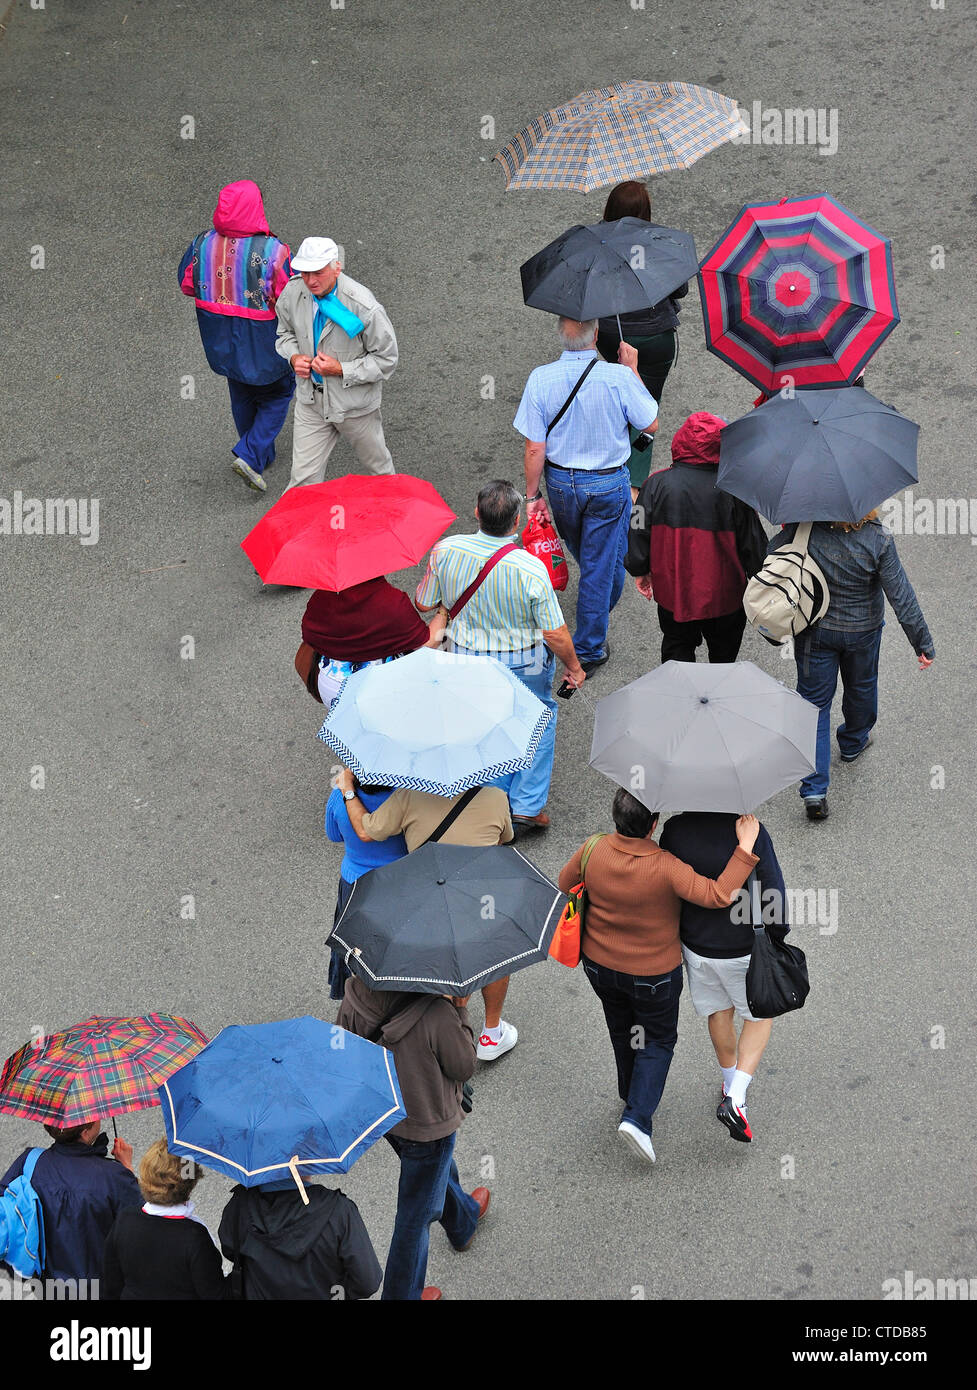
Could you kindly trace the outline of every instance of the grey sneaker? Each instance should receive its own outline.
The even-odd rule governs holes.
[[[873,739],[870,733],[864,743],[855,753],[851,754],[840,753],[840,761],[847,763],[851,763],[857,760],[866,749],[872,744]]]
[[[246,481],[252,489],[261,492],[267,491],[267,485],[262,476],[242,460],[236,457],[231,469]]]

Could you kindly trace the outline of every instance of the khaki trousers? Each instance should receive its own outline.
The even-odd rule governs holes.
[[[338,421],[327,421],[323,415],[322,398],[317,394],[316,402],[311,404],[296,399],[293,426],[293,453],[291,474],[288,487],[325,481],[328,459],[341,436],[355,451],[358,472],[389,475],[394,472],[393,461],[385,443],[380,410]]]

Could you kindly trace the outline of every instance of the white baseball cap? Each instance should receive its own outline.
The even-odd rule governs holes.
[[[333,239],[326,237],[310,237],[303,240],[296,253],[291,259],[292,270],[299,272],[303,271],[312,272],[317,271],[340,259],[339,248]]]

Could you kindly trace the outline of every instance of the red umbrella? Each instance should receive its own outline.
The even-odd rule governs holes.
[[[699,283],[708,348],[768,394],[778,391],[788,376],[796,387],[843,387],[853,382],[877,348],[899,322],[889,242],[826,194],[744,207],[701,264]]]
[[[0,1113],[50,1123],[64,1128],[160,1104],[156,1089],[208,1043],[208,1037],[189,1020],[165,1014],[152,1014],[139,1018],[92,1017],[68,1029],[23,1046],[5,1062],[0,1080]]]
[[[241,543],[263,582],[337,591],[417,564],[456,517],[430,483],[407,474],[351,475],[321,483],[289,488]]]

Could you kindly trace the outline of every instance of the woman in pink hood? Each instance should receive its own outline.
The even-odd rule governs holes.
[[[239,437],[233,448],[233,468],[255,491],[266,491],[263,473],[275,458],[275,441],[287,415],[295,384],[293,371],[275,351],[277,298],[290,277],[290,248],[270,233],[259,186],[251,180],[241,180],[222,187],[213,218],[213,228],[197,235],[180,263],[179,276],[182,293],[194,297],[200,334],[209,365],[215,373],[227,377],[233,418]]]

